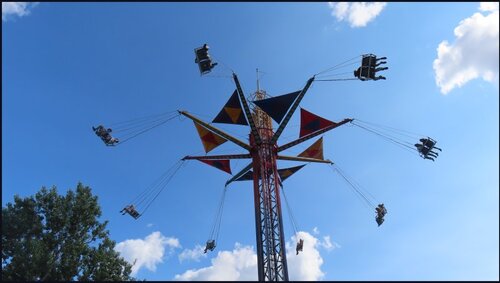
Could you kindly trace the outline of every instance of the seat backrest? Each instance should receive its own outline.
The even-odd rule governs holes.
[[[208,49],[202,47],[195,50],[196,56],[199,61],[209,59],[210,56],[208,54]]]

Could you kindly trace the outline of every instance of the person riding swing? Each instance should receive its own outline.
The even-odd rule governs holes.
[[[214,250],[216,246],[215,244],[215,240],[209,240],[206,242],[206,246],[204,250],[204,253],[207,253],[208,250],[212,251]]]
[[[386,207],[385,209],[383,202],[382,204],[379,204],[376,208],[377,217],[376,215],[376,221],[379,227],[384,221],[384,217],[387,213]]]
[[[300,251],[303,251],[303,246],[304,240],[302,239],[300,239],[298,243],[297,241],[296,250],[296,255],[298,255]]]
[[[113,146],[114,144],[119,142],[119,139],[111,136],[112,129],[110,128],[106,129],[103,125],[100,125],[96,127],[92,127],[92,128],[98,137],[99,136],[107,146]]]

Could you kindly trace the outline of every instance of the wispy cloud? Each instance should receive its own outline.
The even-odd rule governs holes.
[[[318,228],[316,227],[314,227],[312,231],[314,235],[318,235],[320,232]]]
[[[340,246],[338,243],[334,242],[331,241],[331,237],[329,236],[323,236],[323,239],[320,243],[319,241],[319,246],[327,250],[328,251],[330,251],[336,248],[340,248]]]
[[[202,281],[209,280],[220,280],[243,281],[257,280],[257,256],[254,248],[250,246],[246,246],[236,243],[233,251],[219,251],[216,257],[212,259],[210,266],[198,269],[191,269],[181,274],[175,275],[175,280],[198,280]],[[323,259],[320,254],[320,247],[329,250],[333,249],[336,245],[332,244],[329,236],[325,236],[322,241],[307,232],[300,231],[296,236],[292,236],[290,240],[286,244],[289,275],[290,280],[308,280],[312,281],[321,280],[325,274],[320,268],[323,263]],[[304,240],[303,251],[296,255],[295,250],[295,246],[297,242],[297,238]],[[319,233],[317,228],[314,230]]]
[[[386,5],[388,3],[378,2],[328,2],[329,7],[332,9],[332,15],[336,17],[337,21],[345,21],[349,22],[350,26],[355,28],[358,27],[362,27],[366,26],[369,22],[373,20],[379,15]]]
[[[165,237],[158,231],[152,233],[143,239],[131,239],[120,242],[116,245],[115,250],[119,252],[123,258],[133,265],[132,270],[132,276],[135,276],[140,269],[144,267],[151,271],[156,271],[156,267],[158,264],[163,262],[163,258],[165,254],[165,249],[168,248],[168,252],[172,253],[174,249],[182,247],[181,246],[178,239],[173,237]]]
[[[446,94],[456,87],[461,87],[469,81],[480,77],[485,81],[498,83],[499,67],[499,7],[498,3],[480,3],[479,10],[484,13],[476,12],[470,17],[462,20],[454,30],[455,42],[450,44],[446,39],[440,43],[437,49],[437,59],[434,60],[433,65],[436,83],[440,89],[442,94]]]
[[[30,14],[30,10],[38,4],[38,2],[2,2],[2,21],[6,21],[13,16],[16,16],[21,17]]]
[[[208,254],[204,253],[204,247],[203,247],[200,245],[196,245],[195,248],[191,249],[184,249],[178,256],[180,262],[184,261],[185,260],[200,261],[201,256],[202,257],[206,257],[207,255]]]

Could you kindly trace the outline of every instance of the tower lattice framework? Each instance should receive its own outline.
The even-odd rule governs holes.
[[[261,138],[261,144],[257,144],[250,133],[250,143],[252,150],[254,195],[255,219],[257,246],[258,274],[259,281],[288,281],[288,275],[286,255],[279,188],[280,187],[276,161],[277,161],[277,149],[276,142],[272,141],[273,133],[272,122],[271,117],[259,108],[255,107],[252,114],[258,132]],[[265,92],[258,90],[255,94],[255,100],[259,100],[264,99]]]

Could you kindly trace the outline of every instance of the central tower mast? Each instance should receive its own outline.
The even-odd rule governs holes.
[[[277,149],[276,142],[272,140],[274,134],[272,126],[272,118],[255,105],[252,111],[252,116],[261,139],[260,145],[255,141],[254,136],[250,133],[250,141],[253,170],[254,200],[257,247],[258,271],[258,277],[259,281],[288,281],[288,274],[285,245],[285,240],[283,228],[279,188],[280,188],[278,171],[276,162],[277,158]],[[260,89],[257,69],[257,90],[254,95],[254,100],[263,100],[267,94]]]

